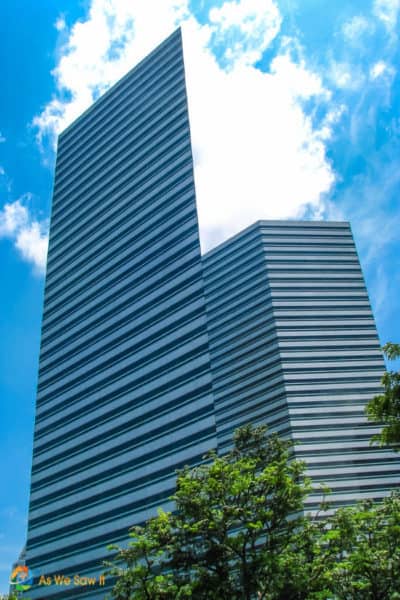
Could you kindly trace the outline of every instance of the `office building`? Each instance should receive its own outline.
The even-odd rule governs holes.
[[[126,541],[129,526],[148,518],[173,494],[176,468],[200,461],[205,451],[216,445],[207,332],[181,37],[178,30],[99,100],[59,137],[43,315],[26,562],[35,573],[91,576],[99,572],[101,561],[110,556],[105,547],[110,543]],[[88,589],[51,587],[30,590],[30,598],[55,597],[92,597]],[[94,589],[93,598],[104,598],[104,590]]]
[[[181,36],[178,30],[102,97],[59,137],[43,315],[26,562],[37,576],[98,577],[110,543],[126,543],[128,528],[153,516],[159,506],[170,510],[177,467],[199,463],[207,449],[226,449],[235,426],[248,422],[264,423],[299,442],[297,453],[308,461],[313,477],[332,485],[337,503],[345,503],[363,495],[386,495],[399,471],[399,464],[389,452],[368,448],[370,429],[363,420],[363,403],[376,392],[383,367],[376,331],[349,226],[345,223],[259,222],[201,258],[199,240]],[[29,598],[104,599],[108,587],[66,586],[33,586]]]
[[[260,221],[221,245],[204,256],[204,279],[218,447],[221,452],[229,446],[234,429],[247,422],[268,423],[271,429],[293,439],[297,458],[305,460],[316,487],[324,483],[332,490],[330,500],[334,506],[345,505],[367,497],[382,498],[398,485],[400,478],[400,460],[395,453],[370,445],[371,436],[378,430],[365,420],[364,409],[366,402],[381,390],[380,381],[384,365],[366,288],[349,224],[345,222]],[[308,501],[308,508],[315,509],[321,496],[317,492]]]

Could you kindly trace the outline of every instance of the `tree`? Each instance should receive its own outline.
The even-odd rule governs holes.
[[[330,526],[326,535],[329,539],[331,552],[336,558],[326,575],[332,592],[331,598],[338,600],[400,600],[400,495],[394,494],[379,504],[375,504],[370,500],[356,506],[338,510],[330,521]]]
[[[286,600],[400,600],[400,527],[400,495],[395,494],[376,505],[370,500],[352,507],[340,509],[329,517],[325,511],[314,518],[303,512],[304,500],[311,488],[310,481],[304,476],[305,464],[294,460],[291,451],[292,444],[273,434],[267,438],[265,427],[247,427],[236,431],[233,450],[221,457],[211,452],[207,457],[208,462],[193,469],[185,468],[178,473],[174,513],[159,512],[158,516],[131,530],[131,541],[126,550],[115,545],[109,548],[117,552],[114,560],[108,563],[109,573],[117,578],[112,594],[115,600]],[[321,507],[323,511],[329,507],[325,503]]]
[[[376,441],[382,445],[390,445],[395,451],[400,451],[400,371],[386,371],[382,378],[382,382],[384,389],[383,393],[374,397],[367,405],[366,412],[369,420],[383,426],[381,432],[373,436],[372,441]],[[390,360],[394,360],[400,358],[400,344],[387,343],[383,348],[385,356]]]
[[[304,477],[305,463],[291,459],[292,442],[280,439],[275,433],[267,437],[265,427],[246,426],[235,433],[233,450],[222,457],[211,451],[206,458],[208,462],[193,469],[185,468],[178,473],[176,494],[172,497],[177,508],[174,514],[161,512],[142,527],[134,527],[130,534],[132,540],[128,548],[110,547],[118,552],[109,572],[118,578],[112,594],[115,599],[179,600],[185,598],[225,600],[253,599],[268,600],[302,600],[310,590],[303,577],[289,589],[286,574],[299,559],[315,545],[316,528],[309,522],[306,536],[298,535],[307,520],[302,513],[304,499],[310,490],[310,481]],[[316,586],[320,576],[314,578]]]

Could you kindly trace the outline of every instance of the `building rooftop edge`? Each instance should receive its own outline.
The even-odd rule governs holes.
[[[106,98],[128,79],[132,72],[144,62],[150,58],[173,38],[176,36],[181,35],[181,27],[178,27],[166,38],[154,47],[153,50],[146,54],[119,79],[111,85],[111,87],[102,94],[86,109],[78,116],[62,131],[58,135],[58,139],[63,138],[70,130],[72,128],[85,117],[100,103]]]
[[[260,219],[245,228],[202,254],[202,259],[207,258],[224,247],[228,245],[238,238],[262,227],[268,226],[271,227],[286,227],[306,226],[332,227],[336,227],[340,226],[344,228],[349,228],[351,232],[350,222],[345,220],[341,221],[313,220],[278,219],[274,220],[268,220]]]

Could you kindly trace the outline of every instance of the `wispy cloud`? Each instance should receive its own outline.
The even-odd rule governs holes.
[[[221,63],[228,67],[233,64],[252,65],[261,58],[263,52],[279,33],[282,21],[280,13],[276,4],[273,0],[242,0],[238,2],[227,1],[220,7],[211,9],[209,13],[209,25],[212,32],[210,44],[214,50],[222,58]]]
[[[6,142],[6,139],[4,135],[0,132],[0,143],[2,143]]]
[[[334,96],[341,98],[347,109],[345,122],[346,126],[340,146],[340,157],[335,161],[341,165],[338,178],[342,181],[333,194],[335,205],[352,224],[358,248],[367,279],[373,308],[380,325],[391,319],[394,303],[387,300],[396,296],[393,272],[397,272],[400,265],[395,265],[399,252],[400,214],[398,208],[398,197],[400,186],[399,155],[400,149],[398,141],[399,126],[395,118],[389,116],[393,111],[398,46],[393,43],[397,38],[397,29],[400,7],[400,0],[373,0],[371,6],[366,6],[362,15],[357,15],[344,22],[341,28],[342,37],[348,43],[329,48],[330,58],[327,70],[327,76],[334,91]]]
[[[57,31],[63,31],[65,28],[66,30],[66,22],[64,16],[61,15],[56,21],[54,25]]]
[[[392,80],[395,74],[394,68],[390,65],[384,61],[380,60],[373,64],[370,70],[370,78],[373,80],[380,79],[384,78],[388,80],[387,83],[391,83]]]
[[[62,35],[66,42],[61,46],[58,63],[53,72],[57,91],[42,113],[33,119],[33,124],[37,127],[39,143],[43,144],[50,139],[54,143],[57,135],[89,106],[93,101],[131,68],[165,37],[170,34],[187,13],[187,0],[150,0],[146,2],[132,3],[121,0],[91,0],[86,21],[77,21],[68,31],[64,20],[61,16],[57,23],[62,26]]]
[[[29,199],[29,195],[10,203],[6,203],[0,211],[0,237],[7,238],[11,240],[23,259],[27,261],[33,265],[36,272],[43,273],[45,269],[48,240],[48,226],[47,221],[39,221],[34,218],[25,204]]]
[[[299,217],[312,206],[316,212],[322,207],[324,196],[331,187],[335,177],[326,153],[326,142],[332,131],[332,119],[315,126],[312,116],[305,108],[305,103],[316,102],[327,109],[331,94],[323,85],[320,77],[309,68],[296,40],[279,37],[282,20],[277,3],[272,0],[250,0],[228,1],[210,11],[208,21],[200,24],[189,10],[188,0],[149,0],[145,3],[128,3],[123,0],[91,0],[87,19],[72,26],[66,38],[54,75],[57,91],[42,113],[34,119],[40,144],[54,138],[102,93],[179,24],[184,24],[185,54],[192,138],[195,158],[195,173],[202,245],[207,248],[259,218],[280,218]],[[278,39],[278,52],[266,73],[254,66],[267,48]]]
[[[343,91],[357,92],[364,87],[366,76],[364,66],[352,62],[352,57],[349,56],[342,60],[331,59],[330,66],[327,75],[328,79],[333,86]]]
[[[366,35],[372,33],[374,30],[374,26],[373,22],[364,15],[357,15],[344,22],[342,27],[342,31],[346,41],[356,46],[363,42]]]
[[[398,275],[400,265],[399,258],[399,247],[400,213],[398,209],[398,191],[400,187],[400,174],[398,162],[399,144],[394,140],[383,149],[381,154],[371,155],[364,173],[355,177],[348,185],[338,199],[341,208],[346,218],[352,222],[357,245],[368,281],[372,304],[378,321],[384,321],[394,309],[393,305],[387,299],[397,297],[396,288],[399,282]]]
[[[355,15],[343,22],[341,28],[341,38],[345,42],[329,49],[330,57],[328,73],[328,78],[334,86],[344,92],[361,93],[365,95],[367,86],[373,84],[379,79],[379,84],[390,85],[396,72],[393,66],[397,47],[394,43],[397,37],[396,26],[400,9],[400,0],[373,0],[371,7],[366,6],[364,14]]]
[[[400,0],[374,0],[373,7],[373,12],[376,17],[384,24],[387,30],[391,33],[395,31],[400,10]]]

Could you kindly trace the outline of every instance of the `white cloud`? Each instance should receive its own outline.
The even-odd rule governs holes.
[[[0,214],[0,236],[12,236],[17,231],[26,226],[29,220],[27,210],[18,200],[11,204],[6,204]]]
[[[384,76],[391,82],[393,77],[395,73],[394,68],[389,65],[383,61],[378,61],[371,67],[370,72],[370,77],[373,81]]]
[[[387,68],[384,62],[383,61],[379,61],[373,65],[370,70],[370,78],[375,79],[382,75],[386,70]]]
[[[58,32],[59,30],[60,32],[66,29],[66,22],[63,16],[60,16],[56,21],[54,25],[54,26]]]
[[[373,31],[373,26],[371,22],[365,17],[360,15],[356,15],[344,23],[342,27],[343,34],[346,40],[356,45],[360,42],[360,40],[365,34]]]
[[[189,101],[199,219],[203,250],[210,247],[258,219],[300,217],[306,208],[319,206],[322,195],[329,190],[334,178],[331,168],[326,159],[323,137],[328,136],[329,122],[324,127],[324,131],[314,129],[311,120],[302,109],[302,102],[316,97],[325,102],[330,96],[316,75],[308,71],[303,63],[295,64],[289,54],[278,55],[272,63],[270,73],[263,73],[251,66],[244,66],[239,59],[227,72],[222,72],[210,50],[207,54],[196,41],[196,29],[193,24],[185,33],[185,44]]]
[[[400,9],[400,0],[374,0],[373,8],[373,12],[378,19],[382,21],[382,22],[388,30],[388,31],[393,32],[396,26],[399,13]]]
[[[365,76],[359,64],[352,64],[349,62],[344,61],[340,62],[335,60],[331,60],[328,76],[329,79],[333,84],[337,88],[350,91],[356,91],[361,89],[365,83]]]
[[[20,230],[15,240],[15,244],[24,259],[36,266],[39,270],[44,271],[46,264],[48,241],[47,235],[42,224],[36,221],[30,223],[27,227]]]
[[[41,140],[49,134],[57,134],[91,104],[93,100],[142,58],[179,24],[184,23],[185,58],[202,248],[207,248],[257,219],[300,217],[307,210],[319,215],[323,206],[323,199],[334,181],[334,174],[325,153],[325,142],[331,135],[333,124],[340,116],[334,106],[322,125],[317,129],[304,107],[305,102],[318,102],[327,105],[331,93],[324,87],[319,76],[309,70],[305,62],[292,57],[290,40],[285,42],[272,62],[268,73],[260,72],[253,64],[279,34],[281,19],[276,3],[271,0],[246,0],[226,2],[218,9],[211,10],[209,23],[201,26],[189,11],[187,1],[149,0],[145,3],[134,3],[123,0],[92,0],[86,22],[77,22],[71,29],[54,74],[58,92],[35,121]]]
[[[6,138],[3,136],[1,132],[0,133],[0,143],[2,143],[6,142]]]
[[[370,82],[379,79],[387,86],[391,85],[396,70],[388,63],[393,62],[394,54],[396,50],[396,26],[400,9],[400,0],[373,0],[368,16],[356,15],[343,23],[342,28],[343,37],[347,43],[342,52],[341,61],[331,56],[329,78],[336,87],[344,91],[359,92],[363,93]],[[377,60],[375,47],[376,39],[370,37],[377,32],[377,24],[380,20],[387,30],[384,42],[380,41],[380,55],[387,60]]]
[[[53,73],[56,83],[57,93],[41,113],[32,122],[38,129],[38,142],[43,143],[45,137],[50,136],[54,144],[56,136],[72,122],[102,93],[129,70],[164,38],[171,33],[185,16],[187,11],[187,0],[178,0],[174,2],[163,0],[148,0],[144,2],[130,2],[126,0],[91,0],[87,21],[78,21],[72,26],[66,43],[62,46],[60,59]]]
[[[263,52],[279,32],[282,20],[279,10],[273,0],[242,0],[238,2],[227,1],[219,8],[210,9],[209,16],[210,24],[213,35],[213,46],[221,47],[225,61],[229,64],[239,61],[244,64],[253,64],[261,58]]]
[[[345,104],[341,104],[332,107],[326,114],[323,122],[321,127],[319,131],[319,135],[320,139],[325,140],[330,140],[334,133],[335,125],[339,122],[342,117],[347,111],[347,107]]]
[[[39,222],[32,217],[28,209],[20,199],[10,203],[6,204],[0,212],[0,237],[5,237],[11,239],[23,258],[34,265],[37,272],[42,272],[45,270],[48,241],[47,234],[47,222]]]

